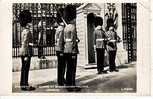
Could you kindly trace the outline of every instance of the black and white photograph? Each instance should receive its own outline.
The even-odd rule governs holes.
[[[12,72],[12,93],[80,93],[137,93],[137,3],[12,3]]]

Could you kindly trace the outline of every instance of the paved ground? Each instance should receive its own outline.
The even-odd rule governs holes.
[[[82,89],[78,92],[85,93],[89,93],[87,92],[94,93],[109,93],[114,92],[112,93],[131,92],[135,92],[136,90],[136,65],[134,64],[127,64],[117,67],[119,68],[119,72],[114,72],[106,74],[102,74],[98,75],[96,69],[85,69],[81,67],[77,67],[76,84]],[[68,91],[64,88],[57,88],[56,75],[57,75],[56,70],[56,68],[52,68],[54,69],[50,69],[34,70],[30,71],[29,79],[29,83],[32,85],[37,86],[37,90],[31,92],[49,92],[47,93],[53,92],[57,92],[55,93],[62,92],[66,92]],[[13,72],[13,86],[12,91],[15,92],[24,92],[19,89],[20,72]]]

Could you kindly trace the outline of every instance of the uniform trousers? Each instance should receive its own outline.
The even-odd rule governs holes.
[[[57,74],[57,79],[58,85],[63,86],[65,82],[64,76],[65,74],[65,64],[63,52],[59,51],[56,51],[57,59],[58,63]]]
[[[101,48],[96,48],[97,56],[97,71],[100,72],[98,71],[103,71],[104,69],[104,55],[105,49]]]
[[[20,86],[23,87],[21,86],[25,87],[23,86],[29,86],[28,81],[29,71],[31,59],[31,56],[21,56],[22,65],[21,70],[21,75]]]
[[[65,53],[64,56],[65,61],[67,70],[66,73],[66,85],[69,86],[75,86],[75,82],[76,72],[77,58],[77,54],[67,53]]]
[[[116,58],[116,54],[117,50],[111,50],[113,51],[109,51],[109,62],[110,70],[115,70],[116,68],[115,60]]]

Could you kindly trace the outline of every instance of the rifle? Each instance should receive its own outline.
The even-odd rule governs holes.
[[[62,16],[61,12],[55,7],[56,10],[59,14],[63,22],[66,26],[68,25]]]

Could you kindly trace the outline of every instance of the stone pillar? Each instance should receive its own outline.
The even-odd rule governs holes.
[[[103,20],[103,26],[102,26],[104,30],[105,28],[105,21],[104,23],[105,19],[105,16],[104,18],[105,14],[105,4],[104,3],[100,4],[101,8],[101,10],[100,16],[101,16]]]
[[[87,27],[87,12],[84,12],[84,35],[85,33],[84,37],[85,45],[84,46],[85,56],[84,61],[85,61],[84,65],[87,65],[88,63],[88,40],[87,36],[88,38]]]
[[[116,8],[118,15],[118,22],[117,20],[118,24],[117,32],[119,37],[121,38],[122,42],[121,42],[117,44],[118,48],[117,52],[116,61],[117,65],[123,64],[128,62],[128,57],[127,52],[123,47],[123,31],[122,33],[123,29],[122,25],[123,27],[122,22],[122,3],[116,3]]]
[[[123,36],[122,27],[123,29],[122,22],[122,7],[120,3],[118,3],[117,5],[116,3],[116,8],[118,15],[118,25],[117,32],[119,37],[123,40]],[[118,44],[118,48],[121,49],[123,49],[123,42],[122,42]]]
[[[77,13],[76,23],[77,33],[80,40],[79,44],[78,45],[79,50],[78,59],[78,63],[77,61],[79,67],[80,66],[85,66],[83,65],[87,64],[87,53],[88,53],[86,49],[87,49],[87,44],[86,43],[87,37],[86,39],[87,35],[86,37],[87,33],[86,34],[87,29],[87,25],[86,21],[87,23],[87,18],[86,17],[88,16],[85,15],[83,10],[78,10]]]

